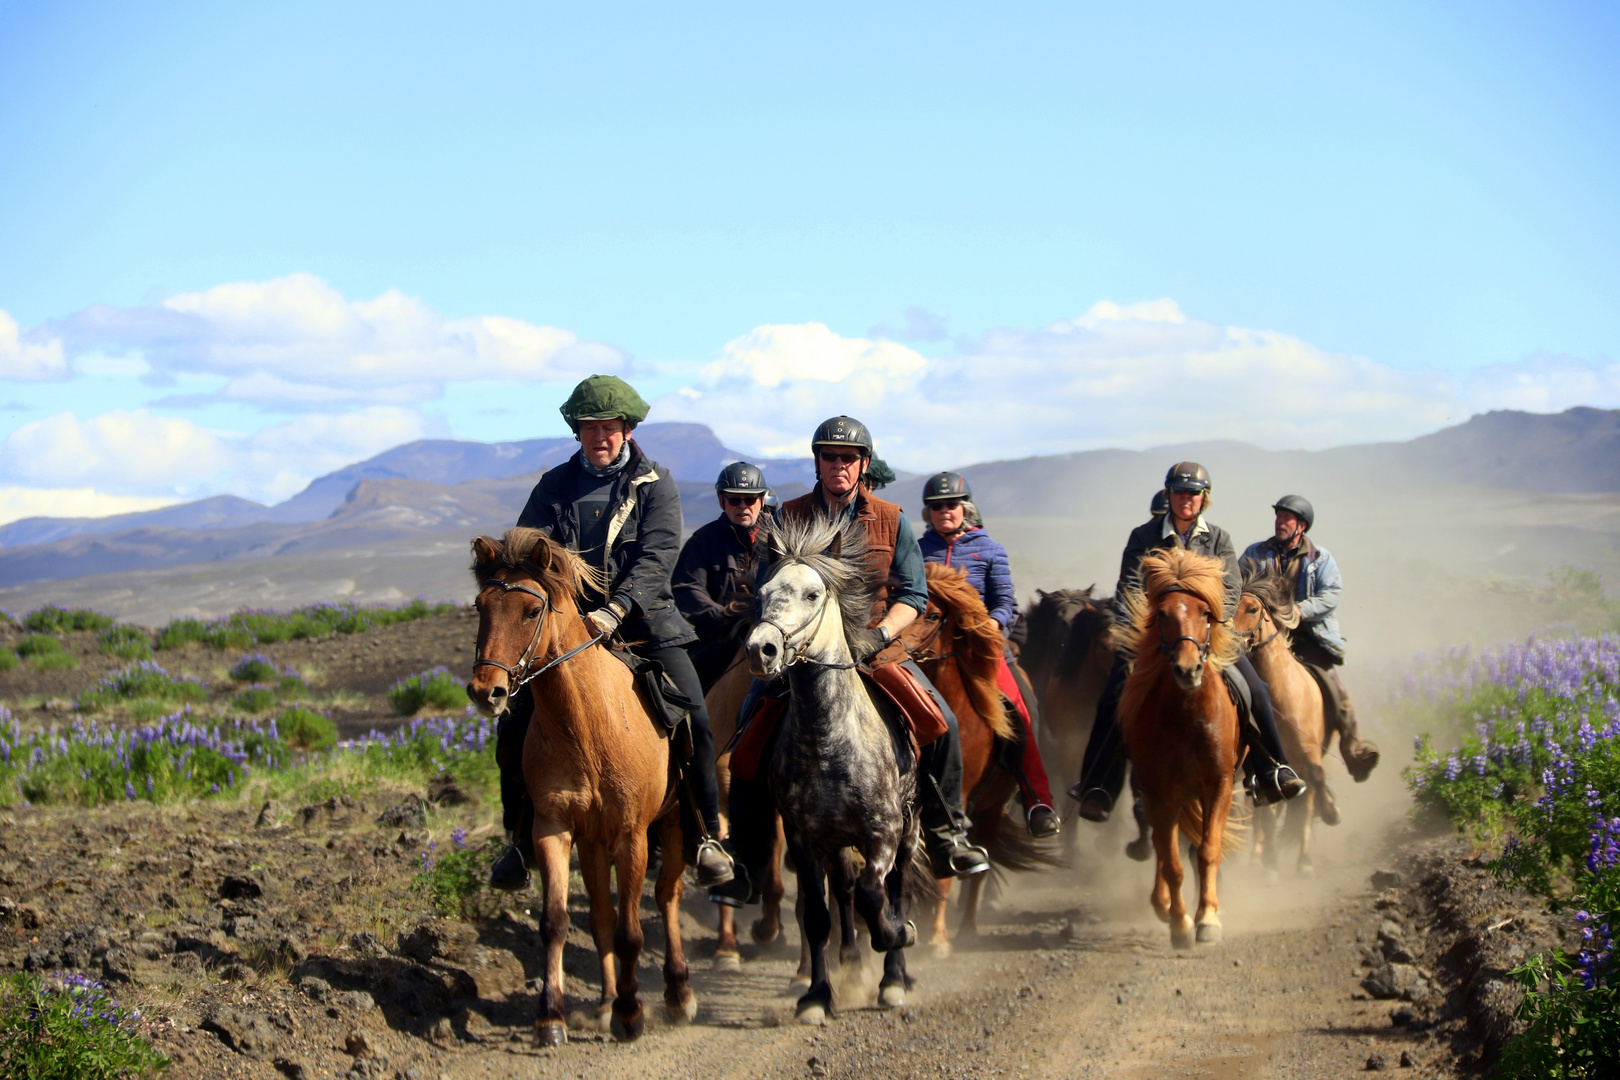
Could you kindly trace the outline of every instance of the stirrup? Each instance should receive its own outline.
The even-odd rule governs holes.
[[[719,842],[711,837],[700,842],[694,857],[694,868],[700,886],[712,888],[724,885],[734,879],[738,868],[732,856],[726,852]],[[724,860],[725,866],[718,870],[707,869],[703,864],[705,853],[716,853],[720,859]]]
[[[1107,821],[1113,809],[1113,799],[1106,790],[1099,787],[1084,788],[1082,782],[1070,787],[1068,795],[1080,804],[1078,813],[1083,819],[1096,823],[1102,823]]]
[[[953,875],[957,877],[970,877],[987,872],[990,868],[989,856],[985,848],[969,843],[964,835],[958,834],[953,840],[948,860]]]
[[[710,902],[729,907],[738,908],[755,901],[757,897],[748,871],[741,863],[734,860],[734,875],[729,881],[712,887],[707,891]]]

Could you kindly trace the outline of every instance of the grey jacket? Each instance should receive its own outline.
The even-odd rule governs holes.
[[[697,637],[675,606],[670,578],[681,546],[682,519],[678,489],[671,475],[646,456],[632,439],[630,460],[615,478],[610,497],[611,510],[606,541],[605,565],[609,580],[608,604],[623,618],[619,636],[623,641],[644,643],[651,648],[687,644]],[[578,452],[541,476],[516,524],[536,528],[576,552],[581,546],[581,528],[574,498],[582,466]]]
[[[1123,616],[1122,597],[1129,591],[1137,591],[1141,589],[1140,565],[1144,556],[1153,550],[1184,546],[1195,553],[1220,560],[1224,567],[1224,610],[1222,620],[1229,620],[1233,615],[1242,589],[1235,549],[1229,534],[1220,527],[1207,523],[1201,515],[1193,526],[1190,541],[1184,545],[1174,530],[1170,517],[1151,520],[1132,531],[1122,556],[1120,576],[1115,591],[1116,614]]]
[[[1302,538],[1302,549],[1293,556],[1302,559],[1295,598],[1301,621],[1301,629],[1309,633],[1321,647],[1334,656],[1342,658],[1346,652],[1346,642],[1339,628],[1337,614],[1342,588],[1342,577],[1335,560],[1328,551],[1317,546],[1307,537]],[[1274,537],[1248,546],[1242,560],[1256,564],[1264,571],[1279,570],[1282,551]]]

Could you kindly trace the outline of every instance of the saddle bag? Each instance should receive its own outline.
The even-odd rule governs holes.
[[[862,668],[862,674],[897,706],[907,721],[918,746],[925,746],[945,734],[948,729],[942,705],[907,664],[891,663],[868,670]]]

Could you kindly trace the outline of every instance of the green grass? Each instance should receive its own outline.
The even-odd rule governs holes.
[[[112,618],[87,609],[66,609],[53,605],[46,605],[26,615],[21,622],[24,628],[34,632],[59,635],[67,632],[101,631],[111,627],[114,622]]]
[[[388,690],[386,696],[391,708],[399,715],[412,715],[427,707],[445,710],[466,706],[467,700],[465,686],[444,667],[437,667],[401,680]]]
[[[8,672],[18,667],[20,663],[20,661],[16,653],[9,649],[0,649],[0,672]]]
[[[102,709],[133,702],[182,703],[203,701],[207,696],[207,687],[195,678],[174,676],[152,661],[142,661],[130,665],[103,678],[97,686],[79,697],[79,704],[82,709]]]
[[[20,638],[15,646],[16,653],[21,657],[28,659],[50,654],[58,654],[64,651],[61,642],[54,637],[40,633],[32,633]]]
[[[248,648],[254,645],[361,632],[375,627],[416,620],[454,610],[454,604],[431,604],[419,599],[397,608],[359,606],[352,604],[315,604],[283,612],[246,610],[214,619],[181,618],[173,620],[157,632],[154,643],[159,650],[177,648],[193,642],[217,649]]]
[[[148,659],[153,655],[150,636],[144,629],[126,624],[118,624],[102,630],[98,636],[100,651],[104,654],[127,660],[137,660]]]
[[[0,1076],[45,1080],[111,1080],[153,1076],[170,1064],[136,1029],[139,1014],[116,1003],[99,983],[81,976],[43,976],[31,973],[16,973],[0,982]]]
[[[257,684],[253,684],[243,688],[230,699],[234,707],[249,713],[263,713],[275,707],[280,701],[279,695],[274,687]]]
[[[306,751],[331,749],[337,742],[337,731],[333,720],[321,714],[301,707],[293,707],[284,711],[277,722],[278,735],[292,748]]]
[[[253,683],[267,683],[277,678],[280,673],[278,668],[270,658],[261,654],[246,654],[230,670],[230,678],[238,682]]]
[[[64,652],[57,652],[38,656],[32,661],[32,665],[36,670],[43,671],[68,670],[77,668],[79,663],[76,657]]]

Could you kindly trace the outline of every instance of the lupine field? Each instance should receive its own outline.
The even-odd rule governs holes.
[[[1515,972],[1527,991],[1520,1015],[1528,1029],[1505,1048],[1503,1066],[1506,1076],[1606,1076],[1620,1054],[1620,962],[1614,953],[1614,934],[1620,930],[1620,636],[1547,638],[1480,654],[1456,652],[1408,675],[1403,688],[1406,705],[1435,722],[1430,734],[1417,736],[1416,761],[1407,771],[1408,784],[1421,812],[1446,818],[1496,855],[1491,868],[1501,880],[1525,888],[1555,911],[1571,915],[1578,932],[1567,951],[1532,957]]]

